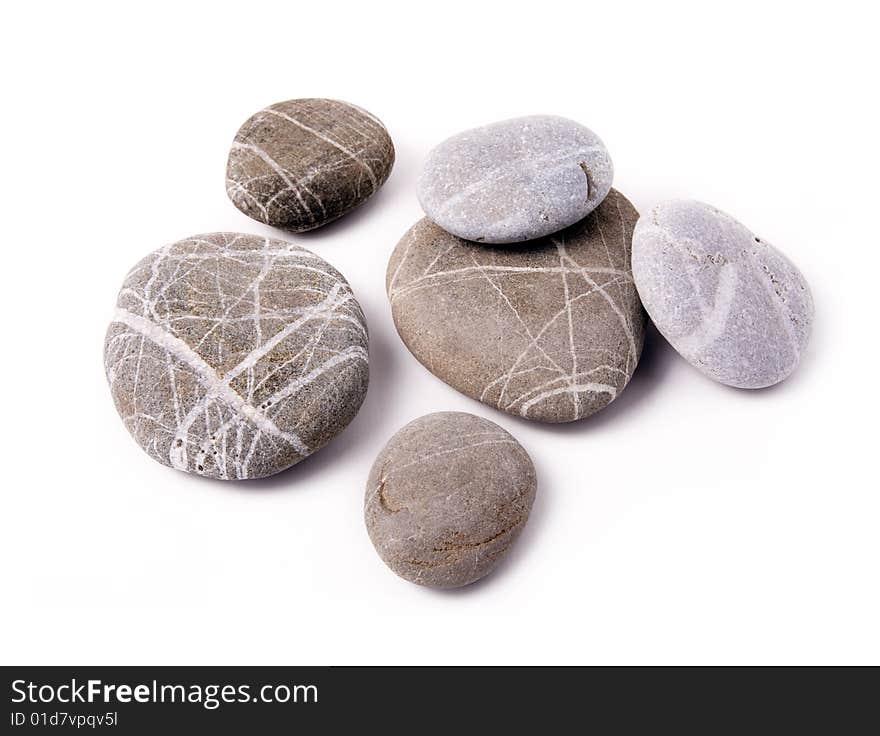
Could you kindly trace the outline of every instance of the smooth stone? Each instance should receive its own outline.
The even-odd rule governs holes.
[[[778,250],[722,211],[698,201],[673,200],[660,203],[638,221],[633,238],[633,272],[638,292],[649,315],[661,333],[685,359],[709,377],[724,384],[741,388],[760,388],[774,385],[789,376],[798,364],[808,342],[813,318],[813,303],[809,287],[799,270]]]
[[[604,144],[591,130],[571,120],[554,116],[529,116],[496,123],[455,135],[433,149],[426,160],[418,187],[418,197],[424,211],[433,222],[456,236],[478,242],[502,244],[531,240],[556,232],[586,217],[605,198],[612,185],[613,165]]]
[[[426,415],[406,425],[389,440],[371,468],[365,495],[365,522],[369,536],[383,562],[402,578],[414,583],[437,588],[452,588],[469,584],[492,572],[524,528],[536,494],[536,473],[529,455],[513,437],[495,423],[467,413],[443,412]]]
[[[229,154],[226,177],[227,193],[234,205],[246,215],[262,223],[296,232],[307,231],[324,225],[344,215],[376,192],[389,176],[395,159],[394,145],[384,125],[367,111],[345,102],[325,99],[297,99],[271,105],[252,116],[237,132]]]
[[[368,339],[364,315],[344,277],[326,261],[307,250],[284,241],[233,233],[211,233],[186,239],[156,251],[137,263],[124,280],[105,342],[105,369],[114,402],[127,429],[150,456],[166,465],[203,476],[222,479],[260,478],[282,471],[324,446],[354,418],[365,396],[368,382]]]
[[[643,344],[646,319],[632,280],[630,264],[631,233],[638,213],[621,193],[613,190],[590,216],[561,233],[515,249],[474,244],[451,235],[425,217],[401,239],[388,264],[386,286],[397,331],[413,355],[435,375],[464,394],[507,412],[541,422],[565,422],[585,418],[606,406],[624,389],[636,368]]]

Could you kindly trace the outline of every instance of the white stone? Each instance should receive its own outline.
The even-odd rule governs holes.
[[[633,234],[632,271],[641,301],[657,328],[684,358],[712,379],[739,388],[763,388],[784,380],[796,368],[808,343],[813,317],[813,303],[808,285],[800,272],[783,254],[728,215],[708,205],[696,201],[674,200],[660,203],[639,219]]]
[[[613,166],[603,143],[593,132],[578,123],[557,116],[530,116],[499,122],[455,135],[433,149],[426,160],[418,187],[419,200],[427,216],[439,226],[458,237],[473,241],[498,244],[526,241],[554,233],[586,217],[606,196],[612,184]]]

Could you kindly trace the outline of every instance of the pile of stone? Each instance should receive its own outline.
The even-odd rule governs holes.
[[[389,259],[385,288],[401,341],[430,372],[464,394],[507,413],[546,424],[583,420],[608,405],[625,389],[638,365],[649,317],[675,350],[706,376],[729,386],[762,389],[791,375],[807,346],[813,314],[811,292],[799,271],[783,254],[728,215],[697,201],[662,201],[642,217],[613,184],[612,159],[598,135],[576,122],[553,116],[528,116],[453,135],[429,153],[418,183],[418,198],[426,215],[404,235]],[[237,233],[208,233],[162,247],[135,265],[123,282],[105,342],[105,370],[117,410],[131,434],[149,455],[170,467],[217,479],[261,478],[283,471],[324,446],[354,418],[366,395],[369,373],[367,324],[343,274],[314,253],[284,240]],[[471,584],[494,569],[528,519],[537,486],[534,466],[522,446],[499,425],[470,414],[443,411],[414,420],[390,439],[368,474],[365,502],[366,528],[382,560],[402,578],[434,588]],[[227,162],[226,191],[236,208],[265,225],[299,233],[326,225],[361,204],[388,179],[396,154],[384,124],[360,107],[334,100],[298,99],[269,106],[246,121],[235,137]]]

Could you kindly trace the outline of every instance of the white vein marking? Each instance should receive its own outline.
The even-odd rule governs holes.
[[[603,287],[596,283],[589,274],[589,271],[596,272],[600,272],[600,269],[581,267],[567,252],[564,245],[555,239],[551,239],[561,250],[564,258],[578,270],[582,278],[592,287],[597,290],[618,318],[629,343],[629,349],[634,365],[637,360],[638,354],[632,329],[627,318],[623,313],[620,308]]]
[[[344,145],[317,130],[286,114],[271,108],[266,108],[262,112],[277,116],[297,126],[329,144],[349,157],[365,169],[370,180],[374,191],[378,187],[378,183],[375,174],[365,161]]]
[[[677,339],[678,349],[693,356],[697,355],[720,336],[724,331],[734,300],[738,275],[736,266],[730,263],[725,263],[720,269],[718,275],[718,282],[713,303],[710,309],[703,312],[701,322],[692,332]]]
[[[522,404],[520,408],[520,412],[523,417],[526,417],[530,408],[534,405],[554,395],[573,392],[607,393],[613,400],[616,396],[617,392],[616,388],[607,384],[597,383],[588,383],[562,387],[544,392]]]
[[[412,244],[410,243],[389,285],[389,295],[392,301],[401,296],[407,295],[411,292],[438,285],[442,286],[452,282],[436,284],[429,282],[444,276],[455,276],[467,273],[480,272],[480,279],[484,273],[496,274],[570,274],[581,275],[585,269],[569,259],[573,266],[547,267],[507,266],[493,264],[470,266],[427,274],[414,279],[399,289],[391,289]],[[631,282],[633,278],[629,272],[615,268],[597,267],[590,266],[589,271],[596,274],[610,274]]]
[[[184,341],[166,331],[152,321],[118,307],[114,315],[114,321],[120,322],[141,334],[191,368],[199,377],[209,396],[218,398],[250,421],[263,432],[282,439],[292,446],[301,454],[308,454],[309,450],[294,433],[283,432],[264,414],[248,403],[228,384],[228,380],[220,377],[215,370]],[[181,465],[178,453],[174,452],[177,441],[172,444],[171,458],[175,468],[186,468],[185,464]]]
[[[314,216],[311,209],[302,195],[299,183],[294,181],[290,178],[289,173],[266,152],[261,148],[255,145],[242,143],[236,141],[232,144],[232,148],[246,150],[256,155],[275,171],[289,189],[294,194],[308,216],[314,220]]]
[[[326,314],[341,303],[353,299],[353,295],[347,293],[342,299],[336,298],[342,284],[336,283],[324,301],[306,311],[300,318],[286,326],[267,341],[249,353],[242,361],[223,376],[222,381],[228,386],[237,376],[257,363],[259,359],[269,352],[280,342],[298,329],[309,320]],[[210,402],[213,397],[209,390],[192,408],[179,427],[171,448],[170,457],[174,467],[187,467],[187,449],[186,440],[190,429],[195,420]]]

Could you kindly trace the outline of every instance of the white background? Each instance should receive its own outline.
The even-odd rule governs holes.
[[[171,4],[7,3],[2,11],[2,399],[2,596],[0,646],[3,663],[321,664],[384,663],[880,663],[880,503],[876,478],[878,203],[877,24],[858,3],[821,4],[605,3],[301,3]],[[817,309],[813,340],[798,372],[777,388],[752,393],[717,386],[688,366],[652,331],[632,385],[605,412],[572,426],[542,426],[504,415],[454,392],[420,366],[397,338],[384,292],[384,266],[399,237],[421,216],[414,190],[426,151],[447,136],[476,125],[534,112],[566,115],[602,136],[616,164],[615,185],[642,211],[665,197],[696,197],[726,210],[787,253],[811,282]],[[371,333],[371,384],[364,408],[345,432],[315,456],[272,480],[238,484],[206,481],[160,466],[139,450],[116,416],[102,370],[102,338],[123,276],[143,255],[171,241],[215,229],[287,236],[331,261],[348,277],[366,313]],[[434,592],[403,582],[382,565],[368,540],[361,517],[364,485],[373,457],[403,423],[436,409],[469,411],[500,423],[522,441],[539,470],[538,497],[528,526],[504,564],[484,581],[458,592]],[[319,232],[291,237],[249,221],[224,196],[227,147],[241,122],[268,103],[305,96],[335,97],[362,105],[386,122],[397,148],[397,163],[387,185],[361,209]]]

